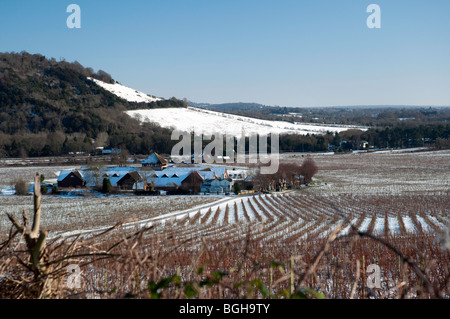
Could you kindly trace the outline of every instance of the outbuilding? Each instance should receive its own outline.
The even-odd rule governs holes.
[[[120,189],[127,190],[132,190],[136,184],[137,183],[142,181],[141,177],[137,171],[132,171],[134,172],[129,172],[124,175],[118,182],[117,180],[117,185]]]
[[[58,183],[58,187],[61,188],[79,188],[84,187],[86,186],[86,182],[78,170],[74,170],[76,171],[65,171],[60,174],[57,181]]]

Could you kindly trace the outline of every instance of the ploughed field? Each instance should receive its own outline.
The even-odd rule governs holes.
[[[152,223],[155,232],[173,232],[178,238],[211,238],[227,240],[239,240],[250,233],[267,242],[275,242],[280,239],[292,241],[326,236],[339,222],[345,226],[342,232],[348,232],[351,224],[362,231],[382,235],[400,235],[425,232],[435,233],[443,230],[449,222],[450,202],[450,151],[436,151],[416,152],[394,151],[390,152],[362,153],[339,155],[310,154],[282,154],[281,161],[302,162],[306,156],[311,156],[319,168],[314,185],[296,191],[250,196],[173,196],[139,197],[130,196],[80,197],[43,196],[43,207],[42,226],[54,233],[99,229],[110,226],[122,221],[127,221],[129,226]],[[12,212],[19,216],[24,208],[32,213],[32,197],[4,196],[0,197],[0,231],[5,234],[10,226],[5,213]],[[0,168],[3,179],[8,185],[16,177],[25,177],[44,168]],[[43,172],[49,178],[54,178],[62,167],[46,167]]]
[[[409,234],[429,234],[434,235],[446,229],[450,222],[450,151],[432,151],[410,152],[404,150],[394,151],[337,155],[314,154],[306,155],[301,153],[281,154],[281,161],[301,163],[306,156],[311,156],[319,168],[315,182],[310,186],[297,191],[242,197],[236,197],[199,209],[194,209],[187,213],[160,219],[154,223],[155,230],[163,233],[167,231],[173,232],[177,238],[183,239],[205,238],[238,241],[250,233],[265,242],[294,241],[324,237],[340,222],[344,228],[340,234],[347,233],[353,224],[358,230],[377,235],[399,236]]]
[[[340,234],[347,234],[352,226],[361,231],[375,235],[398,236],[413,234],[436,233],[442,232],[449,223],[450,198],[445,195],[397,195],[393,196],[381,195],[337,195],[325,196],[290,192],[292,193],[259,195],[246,197],[239,197],[214,205],[175,216],[168,216],[152,221],[153,232],[162,234],[169,233],[178,242],[186,240],[199,243],[203,240],[230,242],[238,242],[248,237],[266,243],[292,242],[325,237],[340,223],[343,228]]]
[[[50,231],[50,236],[69,232],[97,230],[114,225],[119,222],[142,221],[162,215],[172,211],[181,211],[210,202],[214,201],[217,197],[195,196],[190,197],[182,196],[148,197],[126,196],[58,196],[49,195],[42,197],[42,215],[41,226]],[[6,235],[11,226],[10,222],[7,218],[6,213],[13,213],[17,218],[21,218],[24,208],[31,219],[33,208],[33,196],[0,196],[0,234]]]

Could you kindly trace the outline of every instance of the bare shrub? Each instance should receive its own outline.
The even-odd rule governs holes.
[[[301,167],[301,174],[303,175],[305,182],[305,183],[309,183],[312,181],[312,177],[318,172],[318,168],[313,159],[307,158],[303,163]]]
[[[24,180],[23,179],[19,179],[14,182],[14,187],[16,195],[28,195],[29,193],[30,184]]]

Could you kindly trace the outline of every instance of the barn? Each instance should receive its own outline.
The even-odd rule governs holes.
[[[132,190],[136,184],[137,183],[143,180],[137,171],[132,171],[134,172],[129,172],[124,175],[118,182],[117,180],[117,185],[120,189],[127,190]]]
[[[225,179],[221,180],[217,179],[208,179],[210,180],[205,180],[201,186],[200,192],[203,193],[230,193],[231,191],[231,184],[229,180]]]
[[[79,188],[84,187],[86,186],[86,182],[78,170],[74,170],[76,171],[62,171],[59,176],[57,181],[58,183],[58,187],[61,188]]]
[[[204,179],[202,177],[196,170],[196,168],[189,167],[179,168],[172,167],[162,171],[155,171],[151,174],[142,175],[142,181],[136,184],[137,189],[147,189],[151,184],[151,189],[162,191],[173,192],[180,191],[182,190],[188,193],[198,193],[202,184]]]
[[[197,194],[200,192],[201,184],[202,186],[204,180],[203,179],[198,172],[194,171],[192,171],[181,183],[181,188],[185,191],[193,194]]]
[[[150,167],[154,169],[155,170],[162,170],[167,167],[167,162],[163,157],[156,153],[151,154],[151,155],[141,162],[143,167]]]

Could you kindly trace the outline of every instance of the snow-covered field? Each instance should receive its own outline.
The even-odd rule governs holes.
[[[60,196],[42,196],[42,226],[50,231],[51,235],[64,231],[87,230],[98,229],[111,226],[126,220],[138,220],[140,221],[177,211],[182,211],[200,205],[204,205],[215,200],[215,196],[194,196],[190,197],[182,196],[154,196],[150,197],[124,196],[104,196],[100,197],[90,196],[74,196],[70,197]],[[25,209],[29,217],[32,216],[33,208],[33,200],[32,196],[0,196],[0,233],[7,233],[10,227],[10,223],[5,214],[10,212],[20,219],[23,210]]]
[[[154,232],[162,234],[169,232],[180,242],[190,238],[232,241],[241,240],[249,234],[264,242],[273,243],[279,240],[296,241],[302,239],[323,238],[341,222],[344,226],[341,235],[349,232],[351,225],[363,231],[379,235],[389,234],[398,236],[423,232],[436,233],[445,229],[450,222],[449,211],[450,199],[445,196],[390,196],[331,195],[326,197],[292,192],[240,197],[242,196],[147,197],[60,198],[56,197],[44,197],[43,208],[43,226],[51,231],[51,237],[95,233],[106,229],[120,221],[124,222],[123,229],[155,225]],[[5,197],[6,201],[0,205],[0,231],[6,232],[9,224],[3,213],[14,211],[18,214],[23,209],[32,210],[31,197],[28,204],[20,203],[16,197]]]
[[[19,179],[23,179],[29,183],[33,182],[34,174],[38,172],[44,175],[46,181],[56,180],[61,170],[73,168],[72,167],[62,166],[25,166],[23,167],[0,167],[0,195],[9,194],[14,185],[14,182]]]
[[[186,108],[175,108],[153,109],[126,111],[127,114],[138,119],[143,122],[153,122],[158,124],[162,127],[176,129],[183,131],[203,133],[211,134],[216,133],[228,134],[239,138],[243,133],[247,136],[251,134],[266,134],[270,133],[285,134],[324,134],[327,132],[339,132],[347,130],[351,128],[358,128],[362,130],[367,130],[363,127],[323,125],[303,123],[293,123],[282,121],[270,121],[229,114],[192,107]]]
[[[169,232],[179,242],[189,239],[200,238],[223,241],[238,241],[244,239],[249,233],[263,242],[273,243],[279,240],[294,241],[302,239],[323,238],[340,223],[345,226],[341,234],[347,233],[352,225],[360,230],[378,235],[390,234],[398,236],[422,232],[436,233],[444,229],[450,221],[446,208],[450,202],[445,197],[435,198],[429,196],[419,197],[414,200],[412,197],[399,197],[394,200],[400,205],[389,207],[385,201],[389,201],[388,197],[371,197],[358,196],[343,199],[339,196],[319,197],[295,193],[285,193],[240,197],[225,197],[214,202],[181,211],[177,211],[151,218],[137,223],[143,226],[156,225],[154,232],[163,234]],[[432,209],[433,203],[437,208],[440,202],[445,208]]]
[[[281,154],[281,161],[301,163],[305,156],[310,156],[320,169],[315,178],[323,182],[320,187],[313,188],[309,191],[318,194],[354,194],[377,195],[424,194],[450,194],[450,150],[417,152],[395,151],[364,153],[354,153],[338,155],[290,153]]]
[[[126,196],[94,197],[71,197],[43,196],[43,225],[54,232],[96,229],[113,225],[119,221],[131,219],[136,221],[129,225],[152,223],[160,225],[179,225],[180,234],[203,234],[228,237],[251,225],[255,234],[265,234],[266,241],[281,237],[288,238],[300,238],[313,235],[323,236],[345,216],[363,230],[370,230],[376,233],[383,233],[387,231],[398,234],[403,232],[432,231],[443,227],[450,222],[450,160],[450,151],[444,151],[364,153],[339,155],[310,154],[320,169],[312,186],[295,193],[244,197],[228,196],[199,196],[189,197],[179,196],[141,197]],[[6,232],[9,224],[5,212],[21,213],[24,208],[31,213],[32,209],[32,198],[15,196],[11,184],[15,178],[22,177],[31,182],[34,172],[43,172],[47,178],[54,178],[63,167],[28,167],[0,168],[3,193],[0,197],[0,231]],[[304,160],[304,154],[282,154],[282,161],[292,161],[300,163]]]

